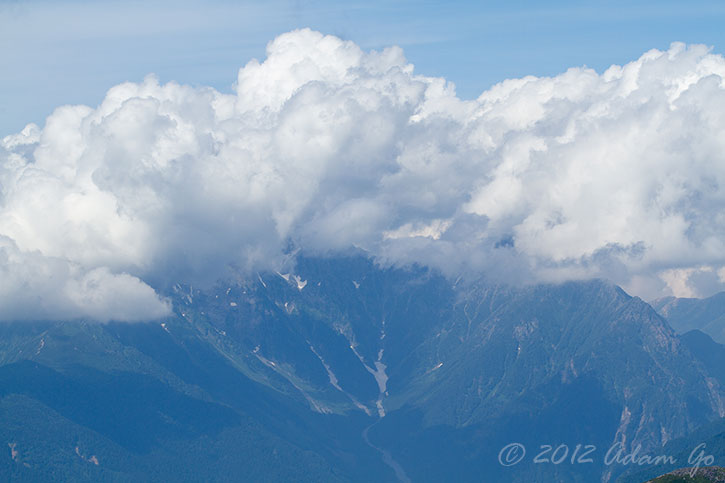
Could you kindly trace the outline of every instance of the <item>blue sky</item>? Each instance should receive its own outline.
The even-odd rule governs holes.
[[[588,65],[600,72],[613,63],[621,64],[633,60],[650,48],[666,49],[672,41],[708,44],[719,54],[725,51],[725,1],[574,2],[570,1],[444,2],[380,1],[349,3],[318,1],[234,2],[225,0],[157,2],[119,1],[26,1],[0,0],[0,56],[4,62],[0,79],[0,136],[18,131],[28,122],[40,123],[57,106],[70,103],[97,104],[109,87],[125,80],[139,81],[148,73],[156,73],[162,81],[174,80],[195,85],[207,85],[229,92],[240,67],[253,57],[263,58],[265,45],[278,34],[300,27],[308,27],[352,40],[362,47],[375,49],[395,44],[401,46],[419,73],[444,77],[455,83],[460,97],[471,98],[503,79],[528,75],[553,75],[573,66]]]

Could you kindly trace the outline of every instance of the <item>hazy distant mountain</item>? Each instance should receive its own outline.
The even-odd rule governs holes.
[[[676,331],[683,333],[696,328],[709,335],[717,342],[725,345],[725,291],[704,299],[667,297],[656,300],[651,304],[670,324]]]
[[[614,443],[653,449],[725,415],[725,384],[718,357],[698,354],[701,347],[721,347],[702,335],[678,336],[650,306],[604,280],[518,288],[452,282],[425,268],[398,269],[381,268],[361,256],[332,259],[300,258],[291,273],[261,273],[251,280],[201,289],[181,284],[169,288],[175,314],[165,320],[145,324],[29,323],[0,325],[0,442],[8,448],[6,457],[0,457],[0,475],[29,480],[67,479],[92,480],[420,481],[599,481],[627,468],[602,464],[605,451]],[[532,458],[544,444],[595,445],[592,464],[532,464]],[[513,441],[526,445],[528,456],[520,465],[505,467],[498,462],[500,449]]]

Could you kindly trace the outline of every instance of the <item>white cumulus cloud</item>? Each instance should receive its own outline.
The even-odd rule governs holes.
[[[353,43],[304,29],[282,35],[269,44],[265,61],[252,60],[240,70],[233,94],[146,79],[112,87],[99,107],[60,106],[41,127],[32,125],[0,142],[0,319],[87,318],[102,320],[143,320],[167,315],[170,306],[157,291],[179,281],[206,281],[280,267],[290,245],[318,254],[358,245],[387,263],[419,262],[439,268],[449,275],[478,274],[503,282],[548,281],[604,276],[643,296],[707,293],[722,288],[725,258],[725,59],[702,46],[672,45],[668,51],[651,50],[632,62],[600,73],[577,67],[555,77],[505,80],[469,102],[459,99],[451,82],[416,74],[398,47],[366,53]]]

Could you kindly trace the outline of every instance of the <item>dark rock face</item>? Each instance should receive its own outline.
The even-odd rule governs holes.
[[[685,468],[677,470],[649,481],[646,483],[720,483],[725,482],[725,468],[719,467],[696,468]]]

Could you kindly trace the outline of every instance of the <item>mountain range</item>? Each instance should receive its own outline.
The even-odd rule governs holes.
[[[725,348],[702,331],[679,334],[671,327],[684,327],[670,320],[680,303],[649,304],[606,281],[596,280],[514,287],[469,280],[452,280],[427,267],[385,267],[361,255],[319,258],[298,257],[287,273],[260,273],[199,288],[185,282],[160,289],[173,302],[173,315],[155,322],[98,324],[91,321],[29,321],[0,324],[0,443],[7,448],[0,460],[0,477],[25,481],[70,480],[87,481],[527,481],[613,481],[632,468],[622,461],[606,462],[609,448],[659,455],[669,445],[725,419]],[[522,460],[507,466],[510,445],[527,450]]]

